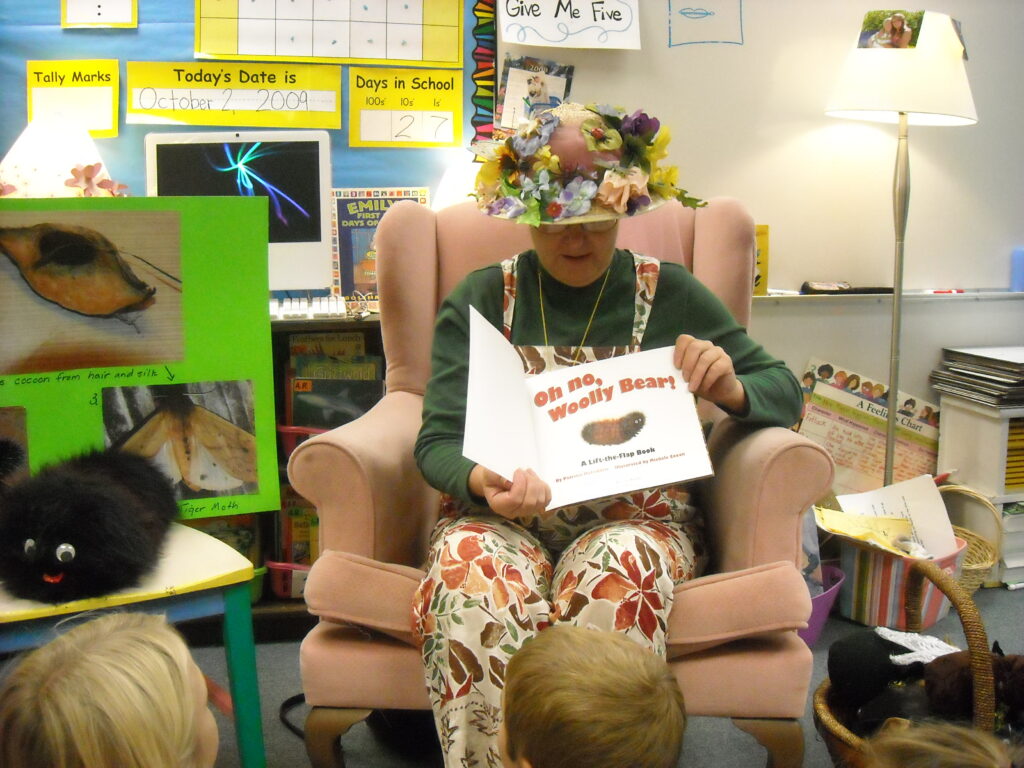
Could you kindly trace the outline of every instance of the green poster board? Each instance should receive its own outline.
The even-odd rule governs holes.
[[[23,443],[32,469],[106,445],[150,456],[175,482],[184,519],[279,509],[271,339],[267,305],[267,202],[265,198],[162,198],[0,200],[0,409],[0,435]]]

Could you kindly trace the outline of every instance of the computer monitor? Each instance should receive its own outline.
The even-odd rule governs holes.
[[[269,290],[314,290],[330,288],[332,281],[330,142],[326,131],[300,130],[252,130],[161,133],[150,133],[145,136],[147,194],[151,196],[262,196],[268,198],[269,218]]]

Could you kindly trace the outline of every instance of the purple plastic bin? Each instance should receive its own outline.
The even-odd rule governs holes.
[[[845,574],[840,568],[832,565],[822,564],[822,578],[824,591],[811,599],[812,609],[807,628],[796,633],[802,638],[809,647],[813,647],[817,641],[831,611],[839,592],[840,587],[845,579]]]

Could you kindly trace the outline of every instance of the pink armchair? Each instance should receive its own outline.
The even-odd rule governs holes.
[[[401,202],[385,213],[376,235],[382,337],[387,364],[385,397],[360,419],[302,443],[289,460],[288,475],[295,489],[314,504],[319,512],[322,554],[309,575],[304,594],[309,610],[320,619],[301,644],[300,661],[304,693],[312,708],[305,726],[307,752],[315,768],[343,765],[339,736],[375,709],[430,709],[418,652],[410,641],[411,599],[420,578],[428,535],[437,517],[438,494],[424,482],[413,460],[413,446],[420,424],[422,396],[429,376],[433,319],[442,299],[467,272],[530,247],[527,228],[479,214],[471,201],[435,212],[413,202]],[[812,654],[795,631],[805,627],[811,604],[797,565],[801,554],[800,514],[830,489],[833,463],[824,449],[785,428],[750,429],[719,412],[708,444],[716,474],[702,489],[713,559],[710,574],[678,587],[668,630],[669,659],[681,685],[690,715],[729,717],[768,749],[768,766],[801,766],[804,740],[798,718],[804,713],[812,667]],[[723,198],[695,211],[674,203],[620,225],[620,245],[664,260],[681,261],[725,302],[742,325],[749,322],[753,265],[753,223],[748,213],[735,201]]]

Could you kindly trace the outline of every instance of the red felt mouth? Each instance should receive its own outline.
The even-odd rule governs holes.
[[[42,578],[45,582],[55,584],[61,582],[64,576],[64,572],[61,572],[53,575],[49,574],[43,574]]]

